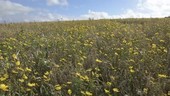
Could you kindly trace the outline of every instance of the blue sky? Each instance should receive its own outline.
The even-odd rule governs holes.
[[[67,20],[82,20],[91,18],[96,19],[101,19],[110,18],[108,19],[117,18],[141,18],[158,17],[162,17],[169,16],[170,14],[170,0],[108,0],[106,1],[102,0],[0,0],[0,23],[4,22],[20,22],[41,21],[46,21]]]

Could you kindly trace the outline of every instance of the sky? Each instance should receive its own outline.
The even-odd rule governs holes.
[[[9,22],[25,22],[44,21],[48,21],[69,20],[88,20],[89,18],[94,19],[104,19],[125,18],[158,18],[170,16],[170,0],[104,0],[54,0],[0,0],[0,23]]]

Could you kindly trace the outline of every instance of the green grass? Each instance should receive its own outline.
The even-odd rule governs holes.
[[[5,96],[72,96],[122,96],[126,95],[131,96],[165,96],[170,90],[168,77],[170,76],[168,69],[170,65],[170,18],[163,18],[161,19],[133,19],[101,20],[79,21],[51,22],[45,22],[41,23],[35,22],[31,23],[3,24],[0,25],[0,95]]]

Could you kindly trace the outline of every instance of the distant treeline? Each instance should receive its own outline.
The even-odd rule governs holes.
[[[170,16],[166,16],[168,17],[164,17],[166,18],[170,18]]]

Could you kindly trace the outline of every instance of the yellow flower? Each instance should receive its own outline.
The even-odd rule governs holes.
[[[111,82],[107,82],[107,85],[110,86],[113,84]]]
[[[67,84],[72,84],[72,82],[67,82]]]
[[[109,77],[113,80],[117,79],[113,76],[111,76]]]
[[[15,69],[22,71],[24,71],[24,69],[20,67],[18,67]]]
[[[20,61],[18,61],[15,63],[18,67],[20,65]]]
[[[0,81],[4,81],[9,77],[8,74],[4,74],[3,77],[0,77]]]
[[[51,79],[46,76],[47,75],[43,75],[44,80],[46,81],[50,81]]]
[[[57,68],[61,67],[57,64],[55,65],[53,66]]]
[[[32,87],[36,86],[36,83],[28,83],[27,85],[30,87]]]
[[[47,70],[45,73],[45,75],[49,75],[50,74]]]
[[[85,95],[85,92],[83,91],[81,91],[81,94],[83,94],[83,96]]]
[[[166,49],[162,50],[166,53],[168,52]]]
[[[148,88],[144,88],[143,91],[143,92],[147,94],[148,90]]]
[[[119,92],[119,89],[117,88],[113,88],[114,93],[115,92]]]
[[[102,63],[102,61],[98,59],[96,59],[96,62],[101,63]]]
[[[158,31],[157,33],[156,31],[155,35],[159,35]]]
[[[131,62],[135,63],[135,60],[131,59],[129,59],[129,62]]]
[[[0,81],[5,81],[7,79],[4,77],[0,77]]]
[[[115,55],[118,56],[118,54],[119,53],[115,52]]]
[[[132,73],[136,72],[132,69],[130,69],[130,72]]]
[[[45,75],[43,75],[43,78],[45,79],[49,78]]]
[[[109,90],[105,89],[104,88],[105,93],[109,94],[110,93]]]
[[[152,48],[155,49],[157,47],[156,44],[152,44]]]
[[[87,91],[84,93],[88,96],[92,96],[93,94],[91,92]]]
[[[24,79],[28,79],[28,78],[24,73],[23,77]]]
[[[158,40],[163,43],[166,41],[162,40]]]
[[[87,75],[82,78],[82,79],[88,82],[90,81]]]
[[[83,64],[81,63],[76,63],[80,66],[83,66]]]
[[[134,73],[135,71],[133,68],[133,66],[129,66],[129,69],[131,73]]]
[[[60,59],[60,62],[64,62],[68,61],[64,58]]]
[[[27,66],[25,70],[29,72],[33,71],[29,68]]]
[[[125,40],[123,40],[123,43],[127,43],[127,41]]]
[[[47,82],[51,80],[50,78],[43,80],[46,81],[47,81]]]
[[[170,95],[170,91],[169,90],[167,95],[169,96]],[[166,95],[165,94],[165,96],[166,96]]]
[[[167,78],[168,76],[164,74],[158,74],[158,77],[161,78]]]
[[[133,43],[132,42],[128,42],[129,43],[125,43],[127,44],[125,45],[132,46]]]
[[[132,69],[133,67],[134,66],[129,66],[129,69]]]
[[[3,78],[7,78],[6,79],[10,76],[7,74],[2,75],[5,77]]]
[[[18,72],[14,70],[12,70],[12,73],[17,74]]]
[[[18,79],[19,81],[23,83],[24,81],[24,79]]]
[[[72,94],[72,90],[71,89],[67,89],[69,90],[67,91],[70,96]]]
[[[55,89],[56,91],[60,91],[62,88],[58,83],[56,86],[55,84]]]
[[[114,37],[115,35],[113,33],[109,36]]]
[[[31,89],[29,88],[27,88],[26,91],[31,91]]]
[[[0,58],[0,60],[3,60],[4,59],[1,55]]]
[[[75,72],[76,76],[81,76],[80,73],[76,72],[76,74]]]
[[[133,48],[129,48],[129,53],[132,53],[133,52]]]
[[[13,59],[17,59],[17,55],[15,54],[12,55]]]
[[[92,71],[92,68],[90,68],[85,71],[90,72]]]
[[[139,53],[137,51],[132,54],[137,55],[139,54]]]
[[[0,84],[0,89],[4,91],[8,91],[8,86],[4,84]]]

